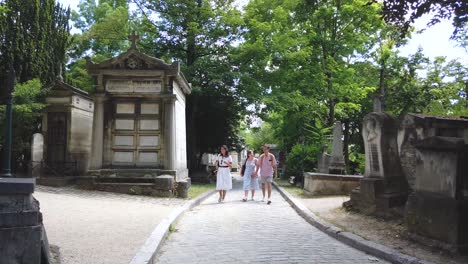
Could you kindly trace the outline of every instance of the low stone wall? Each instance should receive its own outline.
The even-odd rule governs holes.
[[[338,175],[332,174],[318,173],[304,172],[304,193],[306,196],[323,195],[349,195],[351,191],[360,185],[360,180],[364,176],[358,175]]]

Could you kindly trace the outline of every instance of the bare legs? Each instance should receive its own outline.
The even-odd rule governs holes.
[[[254,199],[255,191],[256,190],[251,190],[251,196],[252,194],[251,199],[253,200]]]
[[[268,204],[270,204],[271,203],[270,198],[271,200],[272,187],[272,183],[270,182],[266,182],[268,183],[262,183],[262,189],[263,199],[265,199],[266,187],[265,185],[267,184],[268,200]]]
[[[265,199],[265,184],[266,183],[262,182],[262,189],[263,199]]]
[[[220,202],[224,201],[227,191],[228,190],[219,190],[219,197],[218,202]]]
[[[268,199],[269,201],[271,197],[272,187],[272,183],[270,182],[266,183],[268,184]]]

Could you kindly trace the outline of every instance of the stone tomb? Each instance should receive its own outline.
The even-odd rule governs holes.
[[[468,128],[466,127],[467,119],[457,118],[448,118],[417,114],[410,113],[410,114],[405,115],[401,122],[398,133],[398,147],[402,168],[411,190],[415,189],[416,174],[416,143],[429,137],[438,136],[460,138],[464,139],[467,144],[468,142]]]
[[[413,192],[409,195],[406,207],[406,220],[409,230],[415,234],[434,239],[438,241],[439,246],[463,253],[468,254],[468,193],[468,119],[456,118],[445,118],[430,116],[410,114],[405,117],[400,132],[403,137],[400,141],[403,147],[401,156],[405,159],[409,159],[406,163]],[[420,239],[418,235],[414,237],[423,242],[429,242],[425,239]]]
[[[44,138],[42,134],[40,133],[35,133],[32,138],[31,147],[31,162],[30,173],[33,178],[37,178],[40,177],[42,164],[43,160]]]
[[[96,92],[94,96],[95,107],[92,134],[92,145],[89,175],[97,177],[97,180],[106,177],[121,178],[116,180],[121,184],[125,183],[124,178],[133,177],[134,183],[138,177],[147,178],[154,178],[160,175],[173,175],[178,182],[188,180],[186,149],[185,105],[186,97],[192,91],[189,84],[180,70],[180,63],[167,64],[160,59],[154,58],[139,52],[134,42],[130,49],[117,57],[95,64],[88,60],[87,64],[88,72],[96,79]],[[108,191],[111,183],[107,180],[106,182],[96,182]]]
[[[406,180],[402,172],[401,166],[399,161],[397,145],[397,121],[387,114],[374,112],[366,115],[363,121],[363,128],[362,133],[364,141],[366,161],[364,178],[360,182],[360,187],[352,191],[351,196],[351,201],[346,204],[367,213],[375,213],[385,215],[390,212],[390,208],[403,206],[406,201],[408,188]]]
[[[343,152],[342,131],[342,125],[340,121],[336,121],[334,125],[333,135],[332,148],[332,153],[329,162],[329,168],[328,170],[330,174],[345,174],[345,169],[346,169]]]
[[[46,99],[47,105],[46,112],[43,116],[42,130],[44,137],[44,155],[41,172],[41,176],[36,180],[40,184],[51,185],[56,186],[74,182],[77,176],[86,174],[89,164],[91,145],[91,136],[94,104],[88,93],[66,83],[61,80],[57,80],[52,86]]]

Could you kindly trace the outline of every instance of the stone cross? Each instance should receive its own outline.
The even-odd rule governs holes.
[[[128,36],[128,40],[132,42],[131,47],[131,48],[135,49],[137,48],[136,46],[137,44],[140,40],[139,34],[138,36],[135,32],[136,31],[132,31],[132,34]]]

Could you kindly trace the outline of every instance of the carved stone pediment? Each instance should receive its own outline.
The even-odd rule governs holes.
[[[163,60],[149,56],[145,54],[141,53],[135,49],[129,49],[128,51],[116,57],[100,63],[93,63],[90,61],[87,62],[88,69],[91,71],[106,69],[129,70],[162,70],[169,71],[178,70],[178,64],[166,64]]]

